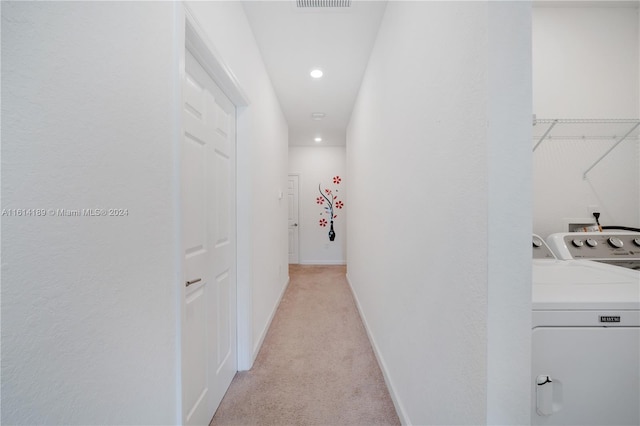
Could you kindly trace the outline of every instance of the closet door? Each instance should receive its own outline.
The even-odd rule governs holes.
[[[184,130],[182,137],[182,211],[184,288],[182,301],[184,313],[182,327],[183,421],[186,425],[209,424],[237,370],[236,315],[235,134],[235,107],[191,53],[187,51],[183,86],[184,100],[183,108]]]

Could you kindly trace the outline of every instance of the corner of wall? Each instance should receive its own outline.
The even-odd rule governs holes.
[[[251,365],[255,361],[263,344],[271,324],[284,295],[288,287],[290,280],[289,276],[287,276],[279,296],[276,302],[272,308],[267,321],[262,329],[258,335],[255,343],[252,350],[252,360]]]
[[[358,295],[355,290],[350,277],[348,273],[345,275],[355,302],[360,317],[382,373],[391,398],[402,425],[410,425],[412,424],[404,407],[398,395],[387,366],[370,327],[361,305]]]

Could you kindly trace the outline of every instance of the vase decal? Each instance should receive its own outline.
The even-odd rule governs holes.
[[[322,216],[327,215],[329,220],[323,217],[319,220],[319,226],[323,227],[330,226],[328,234],[330,241],[334,241],[336,236],[333,225],[337,216],[334,212],[334,209],[342,209],[344,206],[344,202],[338,199],[338,194],[339,190],[337,188],[334,190],[327,188],[323,190],[320,183],[318,189],[321,196],[316,198],[316,203],[323,206],[323,211],[319,214]],[[342,179],[338,176],[333,176],[333,182],[335,185],[339,185]]]

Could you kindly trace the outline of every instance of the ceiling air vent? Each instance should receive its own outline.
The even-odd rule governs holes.
[[[304,8],[332,8],[347,7],[351,7],[352,0],[297,0],[297,7]]]

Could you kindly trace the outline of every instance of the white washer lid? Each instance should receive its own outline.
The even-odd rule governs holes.
[[[638,277],[595,262],[587,261],[533,260],[533,289],[532,294],[533,310],[640,310],[640,281]]]

